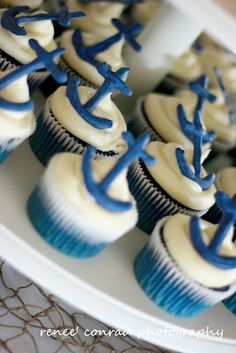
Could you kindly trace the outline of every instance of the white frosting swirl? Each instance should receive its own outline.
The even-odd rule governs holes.
[[[27,32],[27,34],[23,36],[16,35],[0,26],[0,48],[10,56],[19,62],[23,64],[29,63],[36,58],[36,53],[29,46],[28,42],[30,38],[37,40],[41,46],[45,49],[49,51],[56,49],[57,45],[53,39],[54,35],[54,28],[51,20],[45,21],[37,21],[33,22],[25,23],[23,25]],[[1,23],[2,14],[6,9],[0,9],[0,21]],[[45,12],[39,11],[35,11],[34,14],[41,13]],[[25,14],[21,13],[20,16]]]
[[[216,102],[212,104],[208,102],[206,102],[204,109],[202,118],[205,126],[208,131],[213,130],[217,133],[216,140],[222,143],[226,144],[230,147],[234,147],[236,144],[236,124],[232,124],[230,118],[228,109],[224,102],[224,98],[219,88],[213,88],[209,91],[217,97]],[[187,90],[181,90],[177,93],[181,100],[183,96],[186,100],[197,102],[196,95],[191,92]],[[235,110],[236,112],[236,100],[234,99]]]
[[[177,106],[182,103],[185,111],[189,121],[193,121],[193,113],[195,106],[195,100],[183,97],[179,98],[161,94],[151,93],[144,97],[144,108],[145,114],[147,118],[151,125],[154,129],[160,136],[165,142],[175,142],[182,145],[185,148],[192,149],[192,143],[184,134],[179,123],[177,113]]]
[[[236,193],[236,167],[228,167],[223,169],[222,169],[217,175],[216,185],[219,190],[223,191],[229,195],[231,197],[233,197]]]
[[[114,18],[119,18],[124,8],[123,4],[116,3],[112,4],[105,1],[101,1],[97,3],[96,2],[88,4],[84,4],[80,3],[76,0],[67,0],[67,5],[70,11],[81,11],[85,12],[86,16],[82,18],[74,19],[72,23],[72,27],[76,28],[77,27],[86,32],[98,33],[104,37],[108,37],[113,34],[117,32],[117,29],[112,25],[111,20]]]
[[[125,233],[134,227],[138,219],[138,215],[135,201],[129,190],[126,176],[127,170],[122,172],[114,181],[108,189],[108,195],[117,200],[132,203],[132,207],[128,211],[122,212],[112,212],[99,205],[94,198],[88,191],[85,185],[84,178],[81,167],[83,157],[79,155],[71,153],[63,153],[55,155],[51,160],[44,176],[44,183],[51,194],[57,195],[62,201],[61,203],[64,210],[64,217],[74,217],[79,226],[87,235],[91,237],[90,241],[97,243],[102,241],[107,242],[112,242]],[[93,172],[95,180],[98,182],[104,178],[114,165],[114,161],[108,160],[101,160],[99,161],[93,161]],[[71,212],[67,213],[68,205]]]
[[[167,218],[164,224],[163,233],[165,244],[168,251],[181,270],[192,279],[209,288],[222,288],[233,283],[236,279],[236,269],[230,270],[223,270],[211,264],[201,257],[192,244],[190,236],[190,217],[182,214],[178,214]],[[221,247],[219,255],[226,256],[236,256],[236,249],[235,245],[232,241],[233,233],[233,226],[224,241]],[[203,240],[206,245],[209,245],[214,235],[218,225],[214,225],[206,221],[202,220],[200,221]],[[151,243],[155,245],[155,241]]]
[[[2,0],[3,3],[9,6],[13,6],[11,7],[18,6],[28,6],[33,9],[37,8],[41,6],[43,2],[43,0]]]
[[[214,66],[220,69],[224,82],[226,89],[233,93],[236,93],[236,68],[235,63],[236,62],[232,63],[232,59],[230,59],[230,55],[222,50],[215,47],[207,47],[199,57],[203,70],[204,74],[208,75],[212,85],[217,85],[217,80],[214,71]]]
[[[66,49],[66,52],[62,55],[65,61],[76,73],[80,75],[86,79],[90,82],[98,86],[102,84],[104,80],[102,76],[98,72],[94,66],[89,63],[78,56],[72,42],[73,31],[68,30],[63,33],[59,40],[60,46]],[[122,48],[125,41],[121,40],[113,45],[105,51],[98,54],[95,59],[102,63],[105,62],[109,63],[113,71],[115,71],[125,66],[125,64],[122,58]],[[102,41],[104,39],[96,33],[89,33],[83,32],[83,38],[84,44],[87,46],[93,45]]]
[[[25,139],[33,133],[36,124],[33,112],[19,112],[0,108],[0,134],[1,146],[6,141],[11,138],[16,139],[14,138]],[[8,86],[4,89],[0,90],[0,97],[14,103],[22,103],[28,101],[30,98],[29,90],[27,80],[27,76],[24,76]],[[0,72],[0,78],[1,78],[8,74],[9,70],[4,72]]]
[[[198,56],[191,50],[193,49],[188,49],[174,64],[170,71],[170,74],[179,79],[187,82],[189,81],[198,79],[202,73],[202,68],[201,63]]]
[[[127,129],[125,121],[120,111],[112,101],[110,95],[106,96],[97,106],[93,112],[93,115],[100,117],[107,118],[113,122],[112,127],[107,129],[97,129],[85,121],[76,111],[71,104],[68,97],[66,95],[66,86],[61,86],[53,93],[49,99],[51,110],[53,114],[63,127],[75,136],[102,151],[108,151],[121,152],[126,149],[126,144],[122,137],[122,133],[126,131]],[[78,86],[78,93],[82,104],[84,104],[97,92],[93,88],[82,86]]]
[[[165,143],[153,141],[146,146],[146,151],[151,155],[156,158],[157,163],[153,166],[147,165],[146,167],[151,175],[164,190],[174,199],[184,206],[196,210],[208,210],[215,202],[214,195],[216,191],[214,184],[208,190],[204,190],[195,182],[182,175],[176,157],[176,148],[180,146],[175,143]],[[192,159],[192,151],[188,149],[185,153],[186,159],[189,163]],[[201,176],[207,176],[203,167]]]

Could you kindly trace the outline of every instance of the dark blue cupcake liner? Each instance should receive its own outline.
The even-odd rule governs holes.
[[[150,299],[158,306],[170,314],[183,318],[195,317],[214,305],[220,302],[231,295],[235,290],[235,285],[230,286],[225,290],[220,291],[205,287],[188,277],[177,265],[168,252],[164,244],[161,233],[162,227],[166,220],[165,219],[158,223],[149,241],[137,256],[134,265],[134,269],[137,280],[141,287]]]
[[[87,239],[91,238],[78,226],[78,221],[75,226],[68,216],[69,212],[62,212],[63,206],[61,208],[50,199],[50,195],[48,196],[42,183],[33,191],[28,201],[27,206],[28,214],[32,224],[43,239],[49,244],[61,252],[69,256],[84,259],[94,256],[104,249],[109,244],[102,242],[97,244],[89,243]]]
[[[138,161],[133,163],[129,170],[128,175],[128,179],[130,190],[134,197],[137,203],[138,212],[139,214],[138,227],[150,235],[157,222],[164,217],[178,213],[189,215],[189,216],[196,215],[200,216],[204,214],[207,210],[195,210],[185,207],[169,196],[161,187],[158,183],[153,181],[150,175],[144,169],[142,162]]]
[[[224,305],[226,306],[229,311],[231,311],[235,316],[236,314],[236,291],[234,295],[233,295],[229,298],[223,301]]]
[[[43,111],[37,120],[37,125],[35,133],[31,136],[29,140],[32,150],[41,163],[46,166],[51,157],[57,153],[64,152],[71,152],[83,155],[86,152],[87,144],[74,136],[67,131],[55,118],[52,114],[49,106],[49,102],[47,102]],[[114,158],[118,158],[119,154],[111,151],[109,152],[105,152],[97,151],[95,155],[96,159]]]
[[[31,93],[35,91],[46,79],[49,75],[49,71],[47,70],[42,70],[40,71],[34,72],[28,75],[28,80],[29,88]],[[22,64],[18,63],[4,52],[0,49],[0,71],[4,71],[17,68]]]
[[[132,131],[135,136],[138,136],[145,132],[149,133],[152,141],[156,141],[165,142],[161,137],[155,130],[147,119],[147,118],[144,111],[144,101],[145,97],[142,97],[138,99],[136,107],[136,112],[134,118],[130,121],[129,126],[129,130]]]

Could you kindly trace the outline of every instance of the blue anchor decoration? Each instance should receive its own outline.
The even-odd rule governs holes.
[[[205,101],[210,101],[208,102],[213,103],[216,101],[216,97],[208,91],[209,80],[208,76],[204,75],[202,75],[199,80],[199,82],[195,82],[193,81],[189,83],[189,87],[192,92],[196,94],[198,98],[195,110],[197,110],[201,112],[202,113]]]
[[[184,128],[190,139],[193,143],[194,147],[193,156],[193,162],[194,172],[190,167],[187,162],[184,155],[184,151],[180,148],[176,148],[176,156],[179,167],[183,175],[197,183],[203,190],[207,189],[214,183],[215,179],[215,175],[211,174],[201,179],[201,169],[202,165],[201,161],[202,151],[202,145],[211,142],[215,137],[215,132],[206,132],[202,126],[201,117],[201,113],[196,110],[194,116],[194,122],[192,123],[188,121],[187,122]],[[181,110],[181,113],[184,114],[184,110]],[[187,118],[184,115],[184,119],[182,116],[182,120]]]
[[[232,98],[228,91],[226,90],[221,72],[219,68],[214,68],[214,72],[216,77],[221,91],[223,95],[225,104],[228,110],[231,124],[236,124],[236,114],[234,106],[232,100]]]
[[[72,41],[74,47],[78,55],[84,60],[95,66],[99,63],[95,58],[98,54],[106,50],[114,44],[120,41],[124,37],[125,39],[131,46],[135,51],[141,51],[141,45],[135,40],[135,36],[141,32],[143,28],[140,24],[135,24],[128,26],[124,25],[122,21],[118,19],[112,19],[113,25],[118,29],[118,33],[117,33],[110,37],[97,44],[86,47],[83,42],[83,38],[80,29],[76,29],[73,34]]]
[[[74,75],[69,81],[67,86],[67,90],[66,94],[69,99],[71,104],[80,116],[88,123],[94,127],[98,129],[106,129],[112,127],[112,122],[111,120],[95,116],[92,113],[101,100],[109,94],[115,91],[119,91],[125,95],[129,96],[133,93],[128,86],[123,80],[126,76],[129,70],[128,68],[122,68],[114,72],[113,72],[108,64],[104,63],[101,63],[96,66],[98,72],[104,77],[104,82],[94,95],[86,104],[82,105],[78,93],[78,86],[80,83],[80,78]]]
[[[97,183],[94,179],[92,172],[92,162],[94,154],[96,150],[94,147],[90,146],[87,149],[84,155],[82,165],[82,169],[84,177],[86,187],[90,194],[94,197],[96,202],[101,206],[106,209],[112,212],[124,212],[129,210],[133,205],[129,202],[124,202],[116,200],[107,195],[108,189],[113,182],[122,171],[130,166],[135,159],[140,158],[144,160],[149,164],[154,164],[156,159],[146,153],[144,149],[147,144],[150,140],[150,136],[148,133],[144,133],[135,140],[132,134],[128,132],[125,133],[123,133],[123,138],[127,141],[128,149],[126,153],[118,160],[116,164],[113,168],[104,178],[101,182]]]
[[[59,13],[50,13],[48,14],[46,13],[20,16],[16,17],[20,13],[29,11],[31,9],[27,6],[18,6],[5,10],[2,16],[1,23],[3,28],[19,36],[26,35],[27,33],[24,27],[19,24],[30,22],[39,21],[51,20],[58,21],[61,26],[67,27],[70,25],[73,18],[78,18],[86,15],[82,12],[74,12],[70,13],[66,7],[62,8]]]
[[[196,216],[192,216],[190,223],[190,228],[191,240],[194,247],[203,258],[213,265],[224,270],[236,269],[236,257],[232,257],[221,256],[218,254],[222,244],[227,236],[230,229],[236,222],[236,193],[231,199],[223,192],[217,192],[215,196],[217,205],[221,210],[223,215],[216,231],[212,240],[207,247],[204,242],[202,237],[200,223],[200,219]]]
[[[11,72],[6,76],[0,79],[0,90],[3,89],[15,81],[26,75],[38,70],[46,67],[51,73],[54,79],[59,83],[65,83],[67,80],[67,74],[59,69],[54,62],[54,60],[64,53],[65,50],[63,48],[59,48],[50,52],[43,49],[36,40],[30,38],[29,42],[29,46],[37,53],[37,58],[31,62],[27,64],[19,66],[18,68]],[[12,103],[0,98],[0,107],[4,109],[15,111],[33,111],[33,103],[30,99],[28,102],[20,103]]]

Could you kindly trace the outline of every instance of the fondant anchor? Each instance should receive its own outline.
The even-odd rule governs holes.
[[[73,18],[78,18],[86,15],[82,12],[74,12],[70,13],[66,7],[62,8],[62,10],[58,13],[45,13],[39,14],[27,15],[16,17],[20,13],[29,11],[31,9],[27,6],[17,6],[4,11],[2,16],[1,23],[3,28],[17,35],[25,35],[28,33],[23,26],[20,26],[20,24],[30,22],[38,21],[53,20],[58,21],[60,25],[66,27],[70,25]]]
[[[214,72],[216,77],[221,91],[223,95],[225,104],[228,110],[231,124],[236,124],[236,115],[235,108],[233,104],[232,98],[228,91],[226,90],[223,79],[220,69],[216,68],[214,68]]]
[[[99,63],[95,58],[95,56],[102,52],[106,50],[114,44],[120,41],[123,37],[131,46],[134,50],[139,51],[141,50],[141,45],[134,38],[142,31],[143,27],[139,24],[135,24],[128,26],[124,25],[121,20],[117,19],[112,19],[113,25],[118,29],[118,33],[117,33],[101,42],[94,45],[89,46],[85,46],[83,41],[83,37],[80,29],[76,29],[73,34],[72,42],[77,53],[81,58],[95,66]]]
[[[74,108],[83,119],[88,123],[94,127],[98,129],[106,129],[112,127],[112,121],[101,117],[94,116],[92,113],[101,100],[102,100],[109,94],[115,91],[119,91],[125,95],[129,96],[133,93],[128,86],[123,80],[126,77],[129,70],[128,68],[122,68],[114,72],[113,72],[108,64],[104,63],[100,63],[96,67],[99,73],[104,77],[104,81],[102,85],[87,103],[83,105],[81,104],[80,99],[78,92],[78,86],[80,82],[80,78],[76,76],[72,76],[68,83],[67,88],[67,97],[69,98],[70,102]]]
[[[216,231],[212,240],[208,247],[205,243],[201,234],[200,219],[195,216],[191,218],[190,224],[190,228],[191,240],[195,248],[201,256],[213,265],[222,269],[228,270],[236,268],[236,257],[230,257],[218,255],[222,244],[227,236],[230,229],[236,222],[236,193],[231,199],[223,192],[217,192],[215,196],[217,205],[221,210],[223,215]]]
[[[95,199],[98,204],[112,212],[124,212],[129,210],[133,205],[129,202],[124,202],[116,200],[112,198],[108,195],[108,190],[110,186],[117,177],[122,171],[130,166],[135,159],[140,158],[144,160],[149,164],[155,164],[155,159],[147,153],[144,149],[147,144],[150,140],[150,136],[148,133],[144,133],[135,140],[131,133],[127,132],[128,133],[123,133],[123,138],[127,141],[128,149],[126,153],[119,159],[114,167],[104,178],[101,182],[97,183],[94,179],[92,171],[92,164],[93,156],[96,150],[94,147],[89,146],[87,149],[83,158],[82,169],[85,181],[86,188],[89,192]]]
[[[0,79],[0,90],[8,86],[15,81],[26,75],[38,70],[46,67],[50,72],[54,79],[59,83],[65,83],[67,80],[67,74],[64,72],[58,69],[57,65],[53,61],[65,52],[64,48],[59,48],[49,52],[42,48],[36,40],[30,38],[29,42],[29,46],[37,53],[37,58],[31,62],[27,64],[19,66],[18,68],[11,72],[6,76]],[[20,103],[15,103],[9,102],[2,98],[0,98],[0,108],[16,111],[32,111],[33,107],[33,103],[30,99],[28,102]]]

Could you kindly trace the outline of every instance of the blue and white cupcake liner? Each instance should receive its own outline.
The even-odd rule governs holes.
[[[0,140],[0,164],[4,162],[15,149],[27,138],[6,138]]]
[[[35,91],[46,79],[49,75],[50,74],[48,70],[44,69],[46,70],[43,70],[31,73],[28,76],[28,80],[29,88],[31,93]],[[19,67],[20,66],[14,63],[8,58],[4,57],[4,55],[5,53],[0,50],[0,71],[4,71],[12,69],[15,69]]]
[[[236,314],[236,291],[231,297],[223,301],[224,305],[226,306],[229,311],[231,311],[235,316]]]
[[[87,144],[82,141],[74,136],[63,127],[53,115],[50,108],[50,99],[47,100],[44,110],[40,115],[37,121],[37,125],[35,133],[29,139],[31,148],[36,156],[43,165],[46,166],[51,157],[57,153],[64,152],[73,152],[82,155],[86,152]],[[119,158],[120,154],[113,152],[107,152],[97,151],[94,158],[97,159],[113,159]]]
[[[235,292],[236,287],[235,283],[230,286],[226,289],[221,290],[217,290],[206,287],[193,280],[179,268],[168,252],[163,242],[161,231],[166,219],[162,219],[157,225],[149,241],[141,251],[136,258],[134,266],[135,275],[139,284],[150,299],[158,306],[162,309],[175,316],[186,318],[194,317],[200,314],[216,304],[229,297]]]
[[[138,227],[147,233],[150,234],[158,221],[164,217],[178,213],[185,214],[191,216],[195,215],[200,216],[207,212],[207,210],[195,210],[185,207],[169,196],[161,187],[156,181],[155,185],[146,173],[142,166],[142,162],[137,161],[132,164],[129,170],[128,174],[128,178],[130,190],[136,200],[139,214]]]
[[[132,131],[135,136],[138,136],[145,132],[149,133],[152,141],[156,141],[165,142],[160,136],[154,129],[150,123],[145,115],[144,108],[144,103],[145,97],[140,97],[137,102],[135,115],[133,119],[130,121],[129,126],[129,130]]]
[[[27,207],[28,214],[32,224],[43,239],[49,244],[61,252],[69,256],[84,259],[94,256],[104,249],[109,243],[90,241],[95,237],[87,234],[85,230],[81,228],[78,219],[78,212],[75,212],[74,208],[59,195],[55,190],[52,185],[48,186],[49,185],[44,178],[35,189],[28,200]]]

